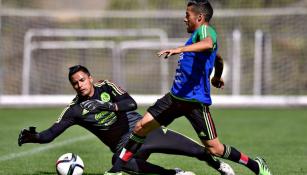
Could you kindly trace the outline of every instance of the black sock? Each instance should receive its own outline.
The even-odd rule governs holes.
[[[224,152],[222,157],[226,159],[230,160],[234,162],[239,163],[244,165],[256,174],[259,174],[259,168],[258,163],[244,154],[240,152],[236,149],[227,145],[224,145]]]

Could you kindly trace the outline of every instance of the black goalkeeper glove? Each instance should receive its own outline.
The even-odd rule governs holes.
[[[30,129],[25,129],[25,128],[21,130],[21,132],[19,134],[18,141],[18,145],[21,146],[23,145],[21,144],[28,143],[37,143],[38,141],[38,133],[36,131],[36,127],[31,126],[31,127],[28,128]]]
[[[92,113],[97,113],[103,111],[112,111],[112,112],[116,111],[116,105],[114,103],[108,102],[104,102],[99,100],[93,99],[95,100],[88,100],[81,103],[80,104],[80,105],[82,108],[87,110]]]

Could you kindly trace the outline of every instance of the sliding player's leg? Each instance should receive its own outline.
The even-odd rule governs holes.
[[[217,159],[209,154],[207,152],[203,146],[199,144],[195,141],[190,138],[172,130],[162,127],[155,130],[148,135],[145,142],[136,156],[139,158],[146,159],[153,153],[160,153],[180,155],[192,157],[199,159],[199,160],[207,162],[209,166],[213,167],[213,168],[222,173],[228,175],[233,175],[234,173],[232,169],[227,163],[221,162]]]
[[[192,172],[184,171],[182,170],[177,168],[171,169],[166,169],[160,166],[150,163],[143,159],[140,159],[132,158],[122,167],[122,171],[127,173],[130,174],[144,174],[167,175],[176,175],[179,173],[182,175],[188,175]]]

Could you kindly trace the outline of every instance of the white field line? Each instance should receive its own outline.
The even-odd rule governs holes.
[[[17,153],[12,153],[7,155],[1,156],[0,157],[0,162],[6,161],[22,157],[34,154],[48,150],[54,148],[70,144],[76,142],[83,141],[95,137],[92,135],[86,135],[81,137],[69,139],[58,143],[52,144],[51,144],[37,148],[32,149],[30,150]]]

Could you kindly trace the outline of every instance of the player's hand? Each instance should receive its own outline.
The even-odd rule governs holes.
[[[28,143],[37,143],[38,139],[38,133],[36,131],[36,127],[31,126],[31,127],[28,128],[30,129],[25,129],[25,128],[20,131],[18,139],[18,145],[21,146],[23,145],[21,144]]]
[[[92,113],[97,113],[103,111],[116,111],[116,105],[113,103],[109,102],[105,102],[95,99],[91,100],[88,100],[81,103],[80,104],[80,105],[82,108],[87,110]]]
[[[182,51],[183,50],[179,47],[180,48],[165,50],[163,50],[157,53],[159,57],[160,57],[165,54],[164,58],[166,59],[171,56],[177,54],[181,53]]]
[[[217,77],[213,77],[211,80],[211,84],[215,87],[218,88],[222,88],[222,90],[224,86],[224,82],[222,78]]]

